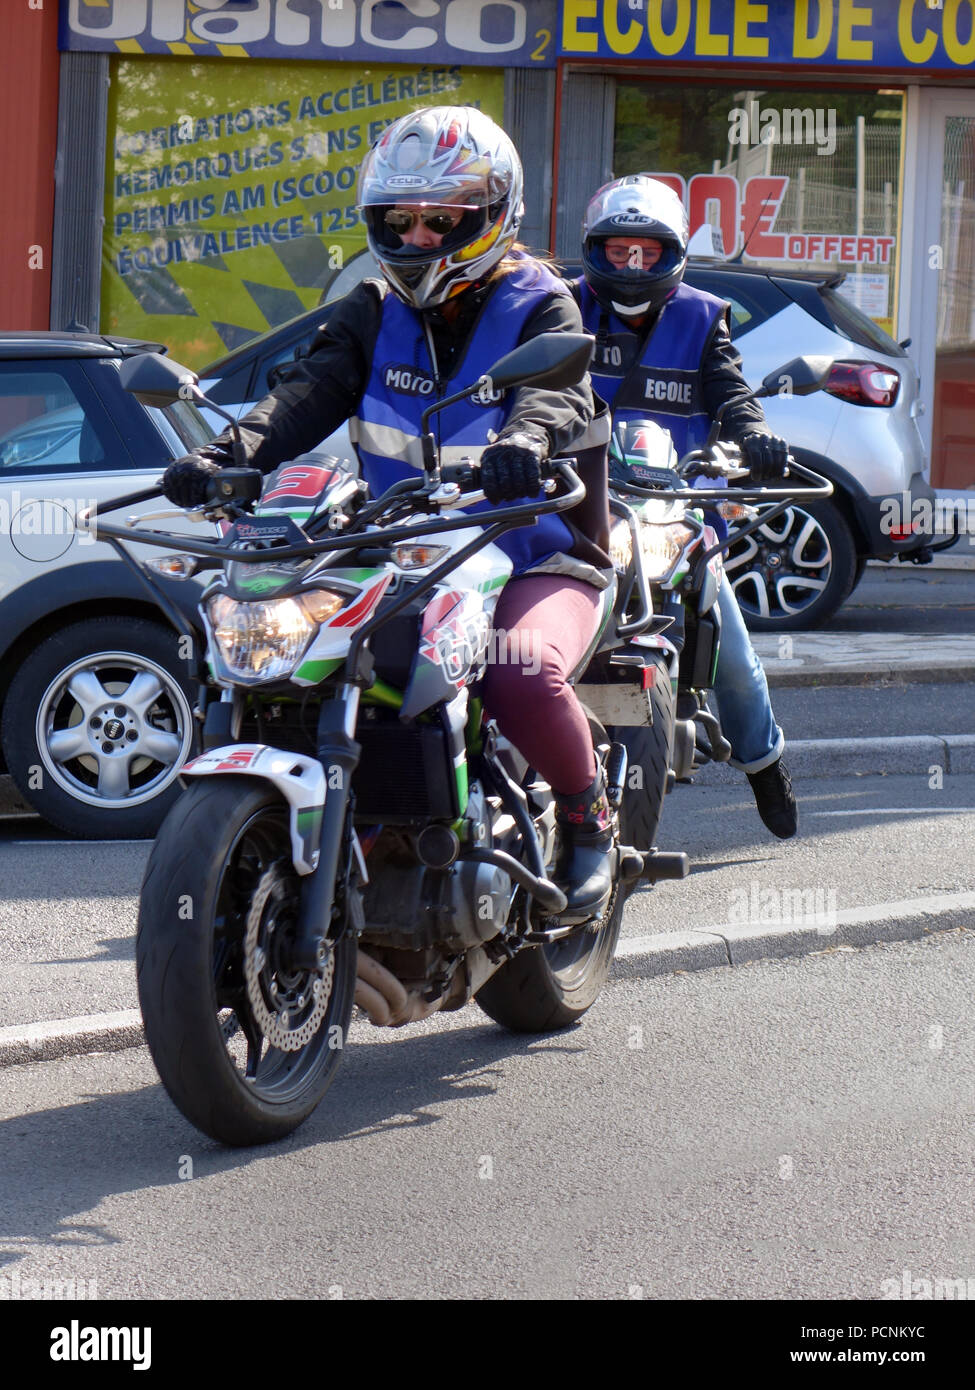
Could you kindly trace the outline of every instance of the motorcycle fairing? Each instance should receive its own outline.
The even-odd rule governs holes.
[[[289,679],[298,686],[316,685],[347,656],[354,632],[366,623],[393,579],[392,571],[381,572],[369,571],[370,575],[376,575],[375,582],[363,586],[361,593],[326,622],[322,624],[303,655],[300,663]],[[325,572],[322,577],[324,586],[328,584],[328,576]]]
[[[403,720],[412,719],[441,701],[450,701],[484,668],[490,631],[490,619],[484,595],[476,590],[449,589],[436,594],[426,606],[421,617],[419,644],[401,710]]]
[[[281,466],[271,475],[256,510],[256,514],[286,513],[296,522],[304,522],[335,505],[343,498],[357,489],[359,480],[346,468],[291,462]]]
[[[259,744],[246,745],[235,744],[223,746],[200,755],[183,766],[180,776],[245,775],[261,778],[275,787],[288,802],[293,863],[297,873],[304,875],[313,872],[319,861],[319,843],[326,792],[326,772],[320,762],[313,758]]]

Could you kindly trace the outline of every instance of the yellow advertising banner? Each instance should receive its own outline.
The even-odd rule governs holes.
[[[166,343],[173,357],[195,370],[262,332],[317,304],[324,290],[365,247],[365,230],[355,205],[357,171],[364,155],[392,119],[426,104],[477,105],[501,123],[503,115],[503,75],[500,71],[454,66],[360,68],[351,64],[265,60],[149,58],[113,59],[107,161],[101,331]]]

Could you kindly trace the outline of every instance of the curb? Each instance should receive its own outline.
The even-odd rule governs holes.
[[[637,938],[621,939],[613,965],[613,977],[650,977],[722,966],[740,966],[760,960],[803,956],[842,948],[851,950],[888,942],[922,939],[936,933],[954,930],[975,930],[975,893],[961,893],[885,904],[881,919],[872,908],[842,910],[826,925],[806,925],[792,921],[744,922]]]
[[[964,930],[975,931],[975,893],[958,893],[885,904],[881,919],[871,907],[838,912],[827,924],[807,925],[793,921],[745,922],[621,939],[611,966],[610,979],[649,978],[728,966],[741,966],[764,959],[794,958],[840,949],[850,950],[888,942],[923,939],[936,933]],[[0,1029],[0,1067],[141,1047],[146,1044],[139,1011],[130,1010]]]
[[[895,663],[866,665],[851,663],[836,666],[796,664],[790,667],[786,662],[779,666],[776,659],[764,659],[760,651],[769,688],[789,688],[812,686],[833,686],[868,685],[880,682],[897,685],[966,683],[975,679],[975,660],[961,659],[954,661],[916,663],[908,660]]]
[[[10,1027],[0,1029],[0,1068],[20,1063],[56,1060],[66,1057],[98,1052],[120,1050],[145,1044],[141,1016],[137,1010],[126,1010]]]
[[[798,738],[787,741],[782,755],[793,777],[894,777],[929,776],[936,767],[947,774],[975,773],[975,734],[911,734],[893,738]],[[703,787],[724,787],[742,779],[744,773],[727,763],[706,763],[694,775],[694,784]]]
[[[967,774],[975,772],[975,734],[941,736],[901,736],[885,738],[836,739],[786,741],[783,756],[791,774],[798,777],[819,777],[865,775],[930,775],[935,768],[946,774]],[[694,774],[693,781],[699,785],[726,785],[741,779],[744,774],[728,764],[707,763]]]

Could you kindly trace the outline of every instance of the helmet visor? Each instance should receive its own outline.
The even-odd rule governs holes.
[[[636,285],[669,276],[680,264],[684,256],[673,243],[661,243],[660,255],[648,255],[635,239],[628,252],[621,258],[617,249],[611,254],[606,251],[606,240],[617,242],[628,240],[615,232],[612,237],[591,238],[586,247],[588,265],[597,272],[607,276],[622,277],[620,283],[631,281]]]

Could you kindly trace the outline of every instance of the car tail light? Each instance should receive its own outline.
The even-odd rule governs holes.
[[[897,399],[901,377],[894,369],[871,362],[846,361],[834,363],[824,390],[839,398],[858,405],[892,407]]]
[[[904,525],[891,527],[889,534],[889,538],[896,542],[902,542],[913,538],[914,534],[921,530],[921,522],[909,523]]]

